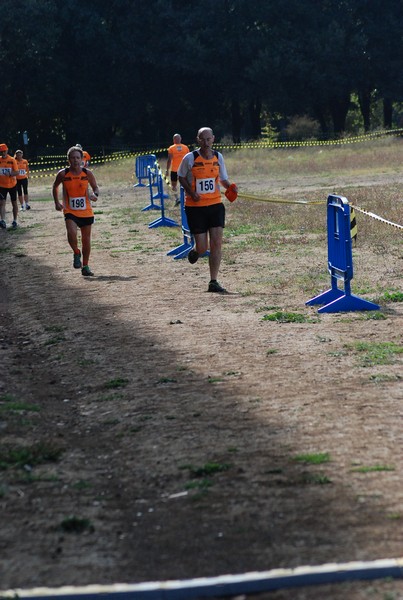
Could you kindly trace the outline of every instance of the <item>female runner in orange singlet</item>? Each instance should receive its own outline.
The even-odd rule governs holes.
[[[74,252],[73,267],[81,270],[83,276],[92,276],[93,274],[88,264],[91,248],[91,230],[94,219],[94,214],[91,203],[97,200],[99,193],[99,189],[93,173],[89,170],[81,166],[83,158],[83,150],[73,145],[68,151],[67,156],[70,166],[59,171],[54,182],[52,191],[56,210],[64,212],[68,243]],[[79,227],[81,231],[82,253],[78,247],[77,231]],[[63,204],[59,200],[58,189],[61,184],[63,188]],[[93,192],[89,195],[89,185]]]

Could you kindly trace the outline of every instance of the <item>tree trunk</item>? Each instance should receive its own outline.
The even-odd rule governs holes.
[[[393,107],[392,100],[389,98],[384,98],[383,101],[383,124],[385,129],[392,129],[392,125]]]
[[[350,96],[351,95],[347,94],[343,97],[335,98],[331,99],[329,106],[333,123],[334,134],[337,136],[341,136],[345,130],[346,119],[350,104]]]
[[[234,143],[240,143],[241,139],[242,116],[238,99],[232,99],[231,105],[232,125],[232,137]]]
[[[258,98],[249,102],[249,114],[251,126],[251,135],[252,139],[260,139],[261,135],[261,123],[260,118],[262,105],[261,100]]]
[[[328,139],[329,135],[329,126],[323,110],[321,106],[318,106],[314,107],[314,114],[320,125],[323,139]]]
[[[367,133],[370,129],[370,119],[371,97],[371,93],[368,89],[363,91],[359,92],[358,96],[359,104],[364,124],[364,129]]]

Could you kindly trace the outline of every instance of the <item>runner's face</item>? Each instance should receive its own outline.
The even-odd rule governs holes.
[[[78,151],[74,151],[70,153],[69,160],[70,164],[73,168],[77,168],[81,166],[82,159],[81,155]]]
[[[211,131],[205,130],[207,131],[204,131],[199,135],[198,140],[202,149],[209,149],[212,147],[214,140],[214,136]]]

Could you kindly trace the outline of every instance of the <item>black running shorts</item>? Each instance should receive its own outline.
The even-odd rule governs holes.
[[[13,186],[15,187],[9,188],[0,187],[0,200],[6,200],[7,194],[9,194],[11,202],[12,201],[13,202],[17,200],[17,185]]]
[[[68,219],[72,220],[76,223],[79,228],[91,225],[94,223],[94,217],[77,217],[77,216],[70,213],[66,213],[65,216],[65,220],[69,220]]]
[[[225,205],[221,202],[212,205],[199,207],[193,206],[185,206],[185,210],[190,232],[193,234],[198,234],[205,233],[210,229],[216,227],[225,227]]]
[[[29,179],[25,178],[20,180],[17,179],[17,188],[18,196],[20,196],[24,193],[26,196],[28,192],[28,180]]]

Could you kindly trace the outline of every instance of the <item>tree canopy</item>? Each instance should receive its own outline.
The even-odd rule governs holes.
[[[22,131],[29,130],[30,140],[41,146],[60,146],[80,141],[95,146],[119,143],[133,145],[166,145],[177,129],[186,140],[193,140],[198,126],[211,125],[219,137],[230,136],[234,141],[259,138],[267,121],[284,122],[294,115],[306,115],[318,121],[323,135],[339,135],[346,130],[346,119],[353,95],[357,98],[366,131],[371,128],[371,104],[376,100],[384,103],[384,125],[391,127],[393,102],[403,102],[403,0],[283,0],[204,0],[202,4],[183,0],[71,0],[67,3],[57,0],[26,0],[18,6],[18,15],[12,10],[3,12],[0,26],[2,90],[1,139],[17,146]]]

